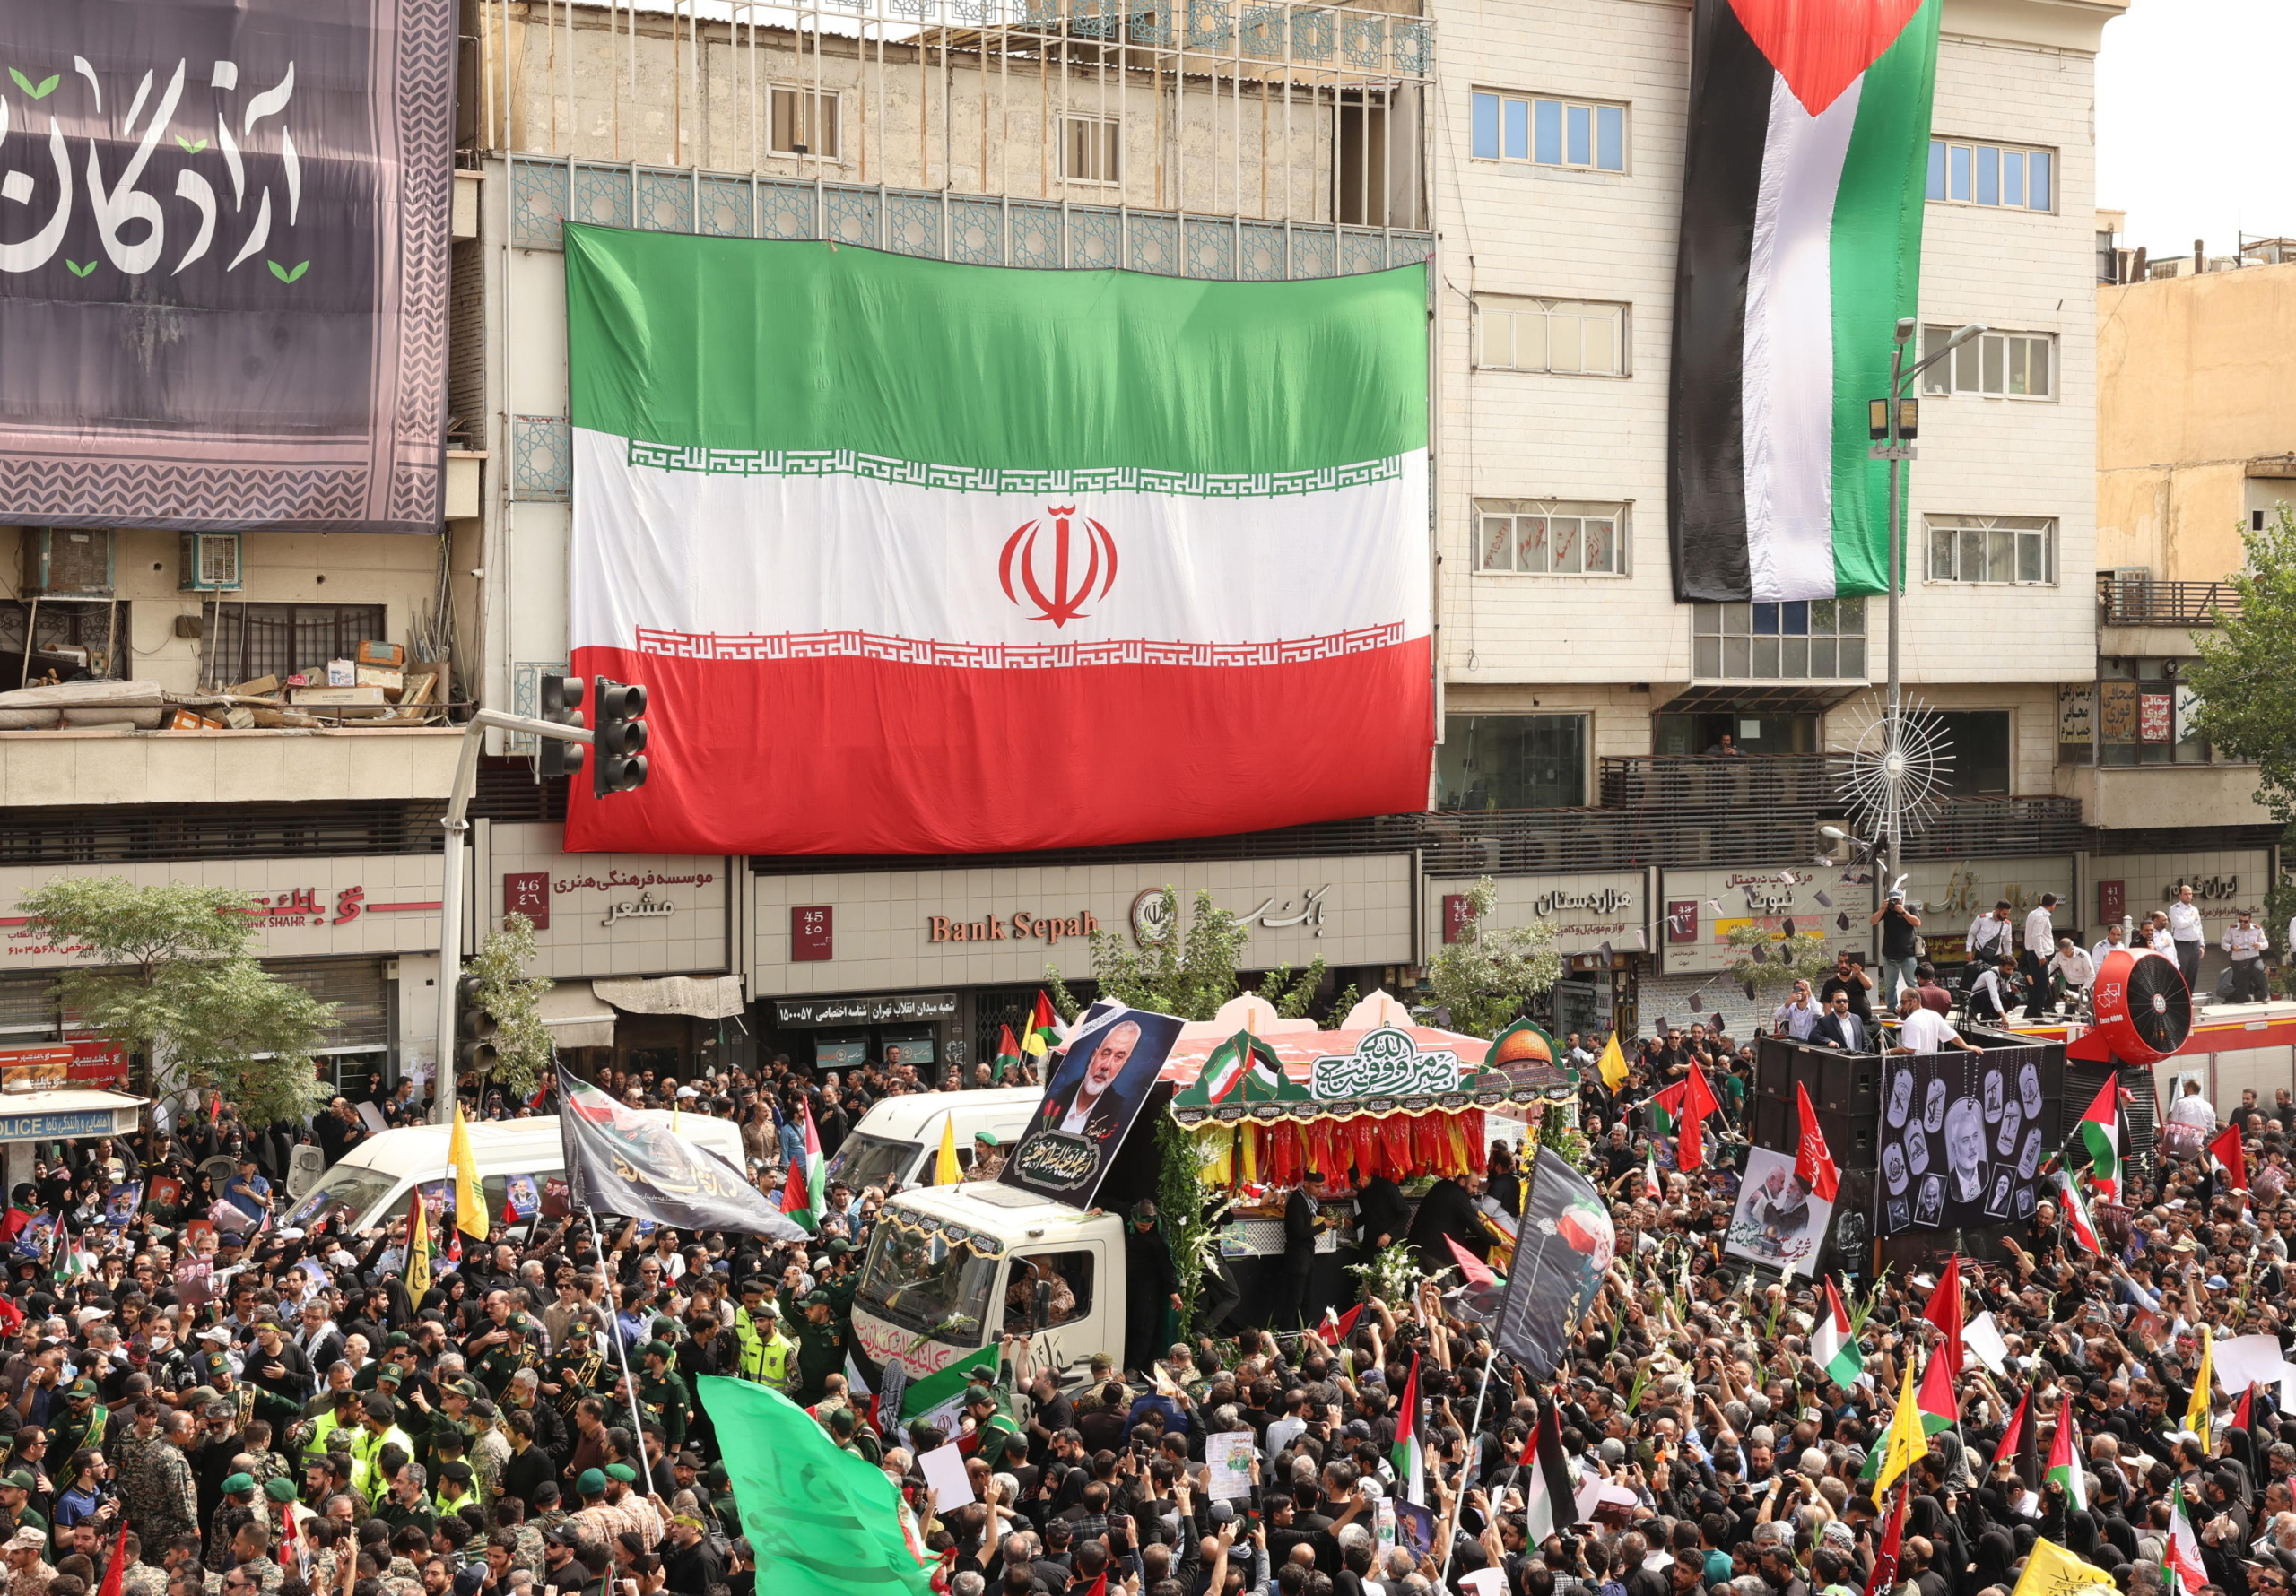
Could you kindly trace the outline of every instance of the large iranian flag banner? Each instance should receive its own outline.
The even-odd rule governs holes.
[[[1206,282],[1127,273],[979,268],[813,242],[749,241],[568,226],[565,241],[574,479],[570,578],[571,671],[648,687],[648,785],[601,802],[574,782],[568,846],[700,853],[948,853],[1032,849],[1208,835],[1424,807],[1432,736],[1425,281],[1422,266],[1309,282]]]

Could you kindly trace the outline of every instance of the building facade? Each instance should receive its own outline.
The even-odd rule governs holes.
[[[561,1045],[685,1073],[763,1049],[839,1064],[891,1051],[933,1070],[980,1063],[1050,973],[1089,980],[1091,935],[1152,936],[1165,885],[1244,916],[1255,969],[1325,961],[1332,987],[1412,989],[1481,876],[1498,883],[1500,918],[1551,920],[1570,963],[1552,1019],[1583,1032],[1761,1011],[1726,977],[1734,925],[1816,923],[1841,947],[1865,947],[1874,885],[1821,854],[1820,826],[1846,820],[1845,755],[1872,742],[1886,645],[1882,603],[1677,604],[1665,542],[1668,359],[1690,60],[1683,0],[1555,0],[1491,12],[1437,1],[1327,8],[1193,0],[1183,13],[1090,0],[865,0],[770,10],[470,0],[456,189],[448,506],[436,538],[248,536],[239,587],[195,592],[162,531],[120,533],[111,590],[61,620],[17,609],[18,638],[92,651],[102,612],[102,673],[191,691],[319,666],[373,636],[449,662],[442,713],[417,725],[0,731],[0,792],[27,820],[7,875],[109,866],[245,883],[303,915],[267,958],[343,961],[380,1016],[341,1056],[422,1073],[434,1062],[437,848],[462,706],[535,711],[540,677],[564,668],[570,481],[561,227],[567,220],[735,237],[812,239],[981,264],[1270,280],[1430,263],[1439,734],[1425,810],[1262,835],[1024,857],[796,860],[565,854],[562,793],[534,780],[531,746],[493,739],[475,804],[465,943],[513,908],[536,919]],[[1932,952],[1949,959],[1978,908],[2056,892],[2081,928],[2198,872],[2224,906],[2260,895],[2277,862],[2231,767],[2118,757],[2106,728],[2158,707],[2099,628],[2100,522],[2092,59],[2123,0],[1946,0],[1917,351],[1974,319],[1992,330],[1930,374],[1906,517],[1903,677],[1952,750],[1936,818],[1909,846],[1909,890],[1931,909]],[[61,1024],[30,995],[52,953],[12,950],[0,989],[27,1038]],[[342,923],[300,906],[386,885],[400,908]],[[1750,758],[1709,759],[1726,732]]]

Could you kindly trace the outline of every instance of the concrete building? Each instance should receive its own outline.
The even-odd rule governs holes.
[[[1554,1019],[1580,1030],[1752,1008],[1718,976],[1734,924],[1796,917],[1862,948],[1867,905],[1813,859],[1819,824],[1845,819],[1841,759],[1874,722],[1883,661],[1882,605],[1676,605],[1665,539],[1667,362],[1689,64],[1686,0],[1552,0],[1494,11],[1434,0],[1332,8],[1194,0],[1181,12],[1087,0],[810,0],[794,6],[469,0],[454,265],[452,411],[461,428],[439,539],[248,537],[240,588],[186,593],[164,533],[123,534],[107,601],[136,623],[107,638],[104,670],[189,687],[245,680],[278,654],[292,668],[371,633],[448,655],[452,701],[534,710],[540,677],[564,667],[569,480],[561,221],[842,243],[985,264],[1271,280],[1431,261],[1441,737],[1426,811],[1268,834],[1016,858],[803,860],[566,855],[562,802],[514,739],[490,749],[474,838],[472,932],[511,907],[540,915],[561,1042],[683,1071],[758,1046],[839,1061],[898,1047],[920,1064],[977,1063],[1046,976],[1087,976],[1089,930],[1153,933],[1158,887],[1205,890],[1250,923],[1254,963],[1328,962],[1336,984],[1410,986],[1482,873],[1500,880],[1502,915],[1553,919],[1571,959]],[[1904,676],[1954,747],[1949,796],[1909,856],[1943,958],[1978,907],[2057,892],[2074,926],[2194,871],[2258,898],[2273,860],[2227,798],[2236,772],[2114,768],[2066,759],[2077,693],[2100,689],[2092,67],[2100,32],[2126,0],[1946,0],[1919,343],[1974,319],[1995,330],[1931,380],[1909,505]],[[335,952],[378,1017],[345,1057],[419,1071],[435,1055],[418,874],[432,872],[455,733],[412,729],[0,732],[0,790],[30,821],[1,868],[130,864],[331,892],[390,877],[400,920]],[[49,1030],[27,951],[0,970],[0,1024]],[[2133,802],[2122,776],[2180,781],[2099,834],[2094,813]],[[1726,730],[1759,759],[1706,759]]]

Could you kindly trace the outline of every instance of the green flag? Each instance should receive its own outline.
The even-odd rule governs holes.
[[[993,1383],[999,1369],[1001,1349],[995,1342],[959,1357],[940,1370],[913,1378],[904,1391],[897,1420],[902,1427],[919,1420],[937,1426],[953,1438],[967,1391],[978,1376]]]
[[[704,1375],[698,1379],[699,1395],[715,1427],[746,1537],[756,1552],[759,1587],[841,1596],[931,1596],[930,1566],[897,1490],[879,1469],[837,1447],[819,1424],[787,1397],[755,1383]]]

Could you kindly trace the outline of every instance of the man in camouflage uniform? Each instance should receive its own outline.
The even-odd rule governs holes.
[[[82,1448],[100,1446],[107,1436],[110,1412],[99,1402],[100,1388],[95,1379],[82,1377],[65,1390],[65,1416],[51,1424],[48,1456],[65,1462]]]
[[[46,1596],[49,1583],[57,1577],[57,1570],[43,1560],[47,1538],[36,1530],[26,1529],[18,1531],[4,1543],[4,1559],[7,1569],[7,1596]]]
[[[118,1486],[126,1517],[146,1540],[160,1545],[176,1534],[197,1535],[197,1487],[185,1449],[192,1436],[193,1420],[189,1412],[177,1411],[165,1416],[158,1439],[132,1452],[128,1463],[119,1470]]]
[[[524,1314],[517,1314],[505,1321],[500,1330],[507,1340],[490,1349],[479,1358],[474,1373],[490,1395],[499,1401],[513,1375],[521,1369],[537,1367],[541,1361],[532,1344],[532,1323]]]
[[[269,1555],[273,1539],[269,1525],[257,1517],[239,1527],[227,1551],[230,1567],[220,1581],[221,1596],[277,1596],[285,1572]]]
[[[510,1447],[493,1403],[482,1399],[470,1406],[473,1436],[467,1455],[473,1470],[478,1499],[486,1509],[489,1525],[495,1522],[493,1505],[500,1490],[502,1470],[510,1455]]]
[[[204,1544],[207,1548],[205,1562],[210,1568],[219,1569],[227,1566],[227,1552],[232,1546],[238,1522],[253,1512],[257,1486],[249,1474],[237,1471],[221,1482],[221,1498],[212,1514]]]

